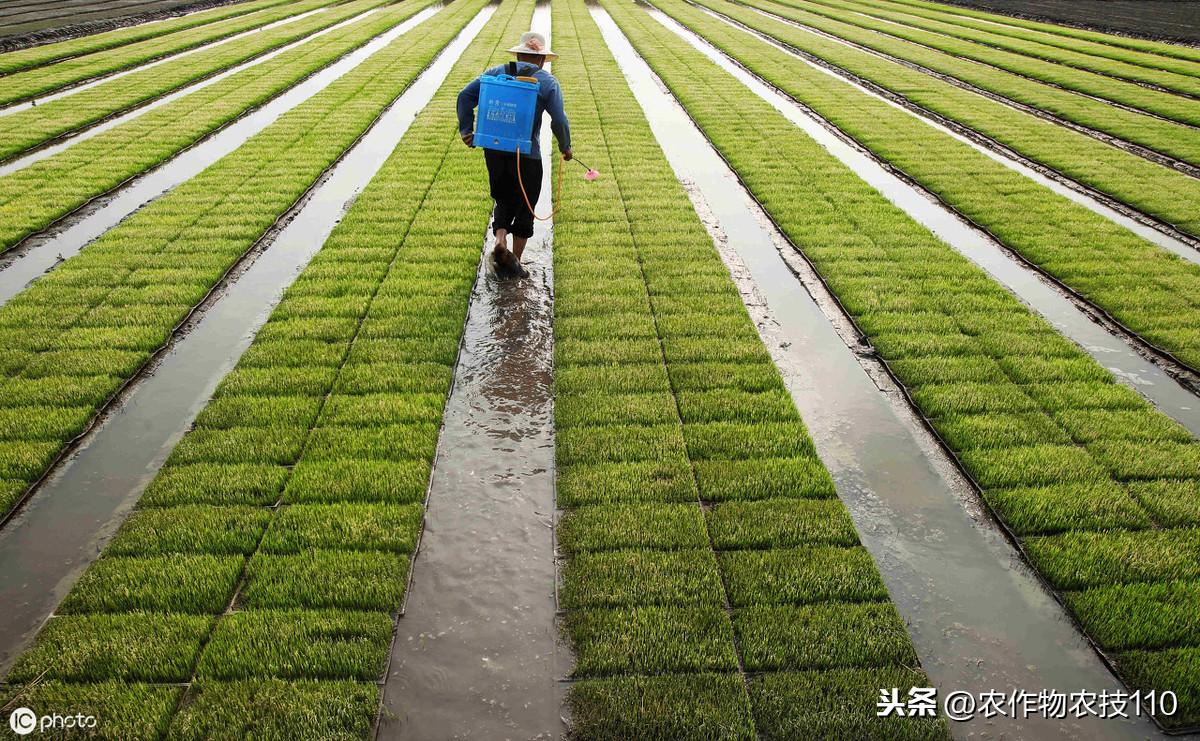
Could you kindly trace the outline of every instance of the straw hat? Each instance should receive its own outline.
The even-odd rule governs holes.
[[[508,51],[515,54],[529,54],[545,56],[549,61],[555,59],[559,56],[547,47],[547,43],[545,38],[542,34],[530,31],[522,34],[519,45],[509,48]]]

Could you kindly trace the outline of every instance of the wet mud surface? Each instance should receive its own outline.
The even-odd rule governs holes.
[[[490,264],[490,237],[486,239],[444,421],[428,499],[424,530],[414,562],[411,586],[397,633],[386,682],[378,735],[379,739],[552,739],[563,731],[561,677],[569,671],[570,649],[560,643],[555,622],[553,360],[551,222],[537,221],[522,260],[531,277],[517,280],[497,277]],[[538,6],[532,27],[550,37],[549,6]],[[555,147],[550,144],[548,124],[543,123],[541,144],[547,174]],[[536,213],[549,214],[551,178],[544,178]]]
[[[1200,45],[1200,1],[1194,0],[946,0],[947,4],[961,6],[1019,17],[1064,24],[1143,38],[1171,40]]]
[[[927,673],[942,691],[1117,689],[1120,685],[982,507],[969,484],[926,431],[884,371],[859,344],[853,327],[801,256],[780,235],[717,154],[601,11],[593,11],[644,109],[660,143],[713,236],[808,427],[865,544],[882,571],[892,597],[905,620]],[[1156,737],[1149,720],[1123,722],[996,718],[952,725],[956,738],[1125,739]]]
[[[0,654],[0,676],[26,646],[90,562],[98,556],[225,374],[232,368],[290,284],[319,249],[347,209],[391,153],[418,112],[426,105],[467,43],[491,16],[485,9],[380,118],[352,149],[327,173],[259,249],[252,263],[243,263],[182,330],[181,335],[103,417],[63,465],[59,466],[0,532]]]
[[[66,259],[77,254],[93,241],[136,211],[202,171],[243,144],[287,112],[315,95],[378,51],[437,12],[437,8],[428,8],[304,80],[259,108],[240,118],[146,173],[136,177],[110,194],[97,198],[46,231],[32,236],[0,257],[0,305],[4,304],[34,281]],[[36,160],[65,148],[79,139],[100,133],[94,128],[72,141],[38,153]],[[12,168],[28,164],[26,158],[0,167],[0,176],[13,172]],[[117,125],[126,119],[118,119],[96,128],[105,129]]]
[[[91,34],[183,14],[230,3],[235,0],[209,0],[205,2],[194,2],[187,0],[67,0],[52,2],[44,0],[29,0],[24,2],[6,3],[0,13],[0,52]]]

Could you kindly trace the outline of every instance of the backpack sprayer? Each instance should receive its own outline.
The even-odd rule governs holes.
[[[530,203],[523,184],[520,165],[521,155],[532,152],[532,132],[535,121],[539,84],[536,78],[516,75],[516,62],[508,62],[507,74],[481,76],[477,122],[473,140],[475,146],[498,151],[513,152],[517,159],[518,184],[527,207],[537,220],[549,220],[557,210],[555,206],[547,216],[538,216]],[[560,159],[555,197],[557,203],[561,186],[564,159]],[[580,161],[587,170],[586,179],[595,180],[600,174]]]

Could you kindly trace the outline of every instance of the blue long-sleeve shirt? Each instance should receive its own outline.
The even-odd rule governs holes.
[[[536,78],[539,84],[536,111],[532,133],[532,145],[529,157],[541,159],[539,136],[543,113],[548,112],[551,118],[551,130],[557,140],[560,151],[564,152],[571,149],[569,123],[564,110],[562,94],[558,81],[551,73],[530,63],[517,61],[517,76],[528,76]],[[457,100],[457,111],[459,131],[464,136],[474,131],[475,113],[480,93],[480,81],[477,77],[461,91]],[[497,65],[485,71],[485,75],[507,74],[507,65]]]

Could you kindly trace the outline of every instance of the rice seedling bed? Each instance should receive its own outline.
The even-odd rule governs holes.
[[[1156,70],[1164,70],[1184,75],[1200,76],[1200,54],[1190,60],[1185,46],[1181,52],[1169,45],[1124,38],[1115,35],[1089,34],[1072,35],[1070,27],[1056,27],[1045,24],[1027,24],[1015,23],[1002,16],[992,16],[992,20],[984,20],[962,11],[932,4],[925,6],[913,2],[882,0],[878,2],[865,2],[860,6],[864,10],[877,9],[900,12],[919,18],[945,22],[961,27],[1034,44],[1068,50],[1091,57],[1097,57]]]
[[[287,0],[255,0],[250,2],[240,2],[196,12],[150,24],[117,29],[68,40],[50,43],[4,53],[0,58],[0,74],[5,75],[50,64],[64,59],[78,57],[158,38],[284,4]]]
[[[90,407],[94,415],[138,373],[220,281],[378,117],[479,9],[478,2],[455,4],[440,12],[438,32],[396,41],[292,111],[194,179],[140,211],[0,309],[0,331],[9,350],[9,369],[0,392],[0,407],[34,417],[43,408]],[[1,444],[8,451],[0,475],[6,481],[24,481],[28,491],[91,421],[39,439],[36,427]],[[238,463],[241,442],[261,447],[275,457],[288,455],[287,440],[244,427],[208,434],[183,448],[184,455],[220,455],[229,463]],[[328,340],[349,337],[355,330],[354,319],[315,316],[270,322],[260,334],[265,341]],[[283,388],[301,396],[326,383],[335,368],[290,368],[283,382],[256,368],[230,375],[229,383],[243,390]],[[435,364],[412,364],[414,372],[399,379],[362,371],[339,381],[343,386],[367,391],[437,390],[447,375]],[[91,362],[81,366],[77,351],[88,351]],[[386,371],[409,367],[383,364],[374,367]],[[96,355],[98,350],[123,350],[122,354]]]
[[[172,34],[159,35],[134,44],[73,57],[39,67],[35,70],[20,71],[20,64],[31,56],[31,50],[16,53],[17,60],[8,60],[9,54],[0,55],[0,72],[9,72],[0,77],[0,107],[39,97],[90,79],[133,68],[151,61],[176,54],[303,13],[334,4],[328,0],[320,1],[282,4],[273,2],[262,4],[253,12]]]
[[[917,118],[816,69],[795,56],[678,0],[666,0],[656,5],[690,27],[752,72],[816,113],[889,166],[987,232],[1027,264],[1051,278],[1098,313],[1168,359],[1194,369],[1200,366],[1200,340],[1190,328],[1196,321],[1189,318],[1200,295],[1200,266],[1167,252],[1100,215],[1026,178],[971,146],[933,128]],[[981,288],[990,281],[978,278]]]
[[[860,15],[855,17],[855,25],[875,29],[889,35],[1042,82],[1182,123],[1196,126],[1200,121],[1200,100],[1190,96],[1152,88],[1136,82],[1125,81],[1084,69],[1077,69],[1011,52],[984,46],[916,28],[869,18]],[[829,17],[842,18],[847,15],[836,8],[803,0],[786,0],[778,4]]]
[[[654,138],[583,2],[572,0],[554,5],[555,73],[572,92],[572,127],[580,141],[589,141],[589,163],[612,176],[588,184],[566,179],[555,224],[556,409],[560,550],[564,558],[559,596],[564,630],[577,652],[569,697],[572,737],[773,738],[910,732],[921,738],[943,737],[947,729],[938,718],[902,725],[875,716],[864,690],[890,671],[907,682],[926,683],[904,627],[856,533],[714,246]],[[604,236],[604,286],[597,286],[593,244]],[[819,697],[831,686],[853,701],[826,709]],[[609,344],[630,348],[619,355],[590,348],[606,331]]]
[[[1024,161],[1145,221],[1146,217],[1170,233],[1194,234],[1198,230],[1186,194],[1200,190],[1192,169],[1200,160],[1200,130],[1120,109],[1096,100],[1036,83],[837,21],[823,19],[823,30],[862,48],[880,51],[890,59],[846,46],[731,3],[722,3],[707,6],[853,79],[988,146]],[[802,13],[760,0],[745,0],[745,5],[800,22]],[[954,80],[967,82],[964,90]]]
[[[358,350],[379,340],[457,346],[478,262],[478,241],[488,219],[480,158],[446,134],[459,88],[499,53],[515,29],[526,27],[533,2],[503,3],[451,71],[445,83],[285,296],[99,560],[94,563],[10,674],[10,694],[24,691],[23,683],[40,676],[30,695],[73,692],[96,704],[101,718],[116,718],[106,732],[129,738],[195,738],[236,733],[291,738],[368,738],[374,726],[382,680],[422,521],[423,505],[455,356],[381,364]],[[425,377],[410,390],[374,391],[344,383],[345,376],[367,366],[382,378]],[[330,335],[291,352],[285,336],[330,319],[348,320],[350,330]],[[123,713],[124,694],[105,691],[116,682],[128,692],[164,693],[140,714]],[[439,18],[443,27],[462,25],[484,6],[478,2],[451,5]],[[79,661],[44,673],[46,658],[56,649],[76,652]],[[314,369],[305,385],[293,383],[297,369]],[[253,386],[238,381],[249,372],[260,378]],[[422,365],[437,365],[444,373],[424,374]],[[411,319],[410,333],[393,319]]]
[[[272,28],[175,60],[170,60],[35,106],[0,116],[0,161],[4,161],[156,99],[191,84],[366,12],[390,4],[385,0],[354,0],[294,22]]]
[[[820,5],[848,9],[910,28],[928,31],[934,34],[1073,68],[1080,69],[1193,97],[1200,91],[1200,66],[1188,62],[1158,57],[1149,59],[1134,52],[1117,52],[1101,45],[1089,45],[1085,42],[1047,44],[1032,35],[993,32],[982,24],[969,25],[950,20],[911,13],[902,7],[887,3],[859,2],[852,0],[815,0]],[[1142,64],[1113,57],[1132,56],[1141,60]],[[1084,49],[1093,49],[1105,53],[1095,54]]]
[[[868,339],[884,338],[875,348],[942,442],[979,486],[984,500],[1091,639],[1132,688],[1174,690],[1181,701],[1177,714],[1158,718],[1167,728],[1191,728],[1200,719],[1195,679],[1185,672],[1200,640],[1186,606],[1195,580],[1197,522],[1188,502],[1200,472],[1196,441],[1103,371],[1004,290],[989,283],[971,262],[920,228],[775,111],[647,13],[628,3],[603,3],[639,51],[813,267]],[[750,550],[745,570],[755,575],[733,594],[756,595],[774,579],[794,590],[795,563],[785,548],[775,551]],[[794,689],[778,687],[763,712],[784,708]],[[863,573],[839,587],[871,595],[872,582]],[[853,561],[839,560],[822,574],[855,574]],[[808,546],[810,556],[833,552],[830,545]]]
[[[418,0],[384,8],[357,23],[341,28],[161,107],[6,176],[0,177],[0,252],[9,249],[139,175],[159,165],[265,103],[379,35],[408,20],[432,4],[432,0]]]
[[[1096,45],[1114,48],[1119,54],[1121,50],[1134,50],[1153,57],[1160,56],[1200,63],[1200,52],[1193,46],[1169,43],[1131,36],[1100,32],[1069,25],[1063,25],[979,10],[960,6],[949,7],[944,4],[922,0],[895,0],[898,5],[921,11],[949,12],[963,23],[968,19],[986,21],[990,27],[998,26],[1037,32],[1039,38],[1052,37],[1087,42],[1087,48],[1092,49]]]

